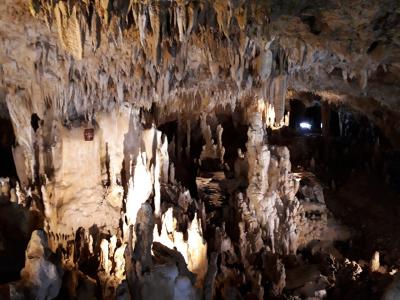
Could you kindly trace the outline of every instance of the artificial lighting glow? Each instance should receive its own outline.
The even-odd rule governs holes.
[[[311,125],[310,123],[305,122],[301,122],[300,125],[301,128],[304,129],[310,130],[312,126]]]

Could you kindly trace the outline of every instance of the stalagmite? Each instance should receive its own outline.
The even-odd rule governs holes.
[[[105,239],[104,238],[101,242],[100,246],[101,250],[101,256],[100,258],[101,262],[101,266],[104,270],[106,274],[109,274],[111,269],[111,267],[109,259],[109,242]]]
[[[378,251],[375,251],[371,259],[370,266],[371,271],[374,272],[378,271],[380,267],[380,256]]]
[[[109,248],[108,253],[109,253],[109,257],[113,257],[116,249],[117,239],[118,238],[114,235],[112,236],[111,236],[109,244]]]
[[[190,225],[188,229],[188,269],[197,275],[197,286],[199,287],[203,285],[203,281],[207,271],[208,262],[207,259],[207,245],[204,240],[202,230],[198,219],[196,213],[194,218]]]
[[[152,191],[152,186],[151,175],[149,171],[146,167],[147,161],[147,156],[146,152],[140,152],[136,161],[133,177],[130,181],[129,186],[126,205],[127,217],[129,224],[134,224],[136,220],[136,215],[140,208],[142,204],[146,202],[150,195]]]
[[[49,251],[47,243],[47,236],[43,231],[39,230],[33,232],[26,251],[26,257],[25,266],[21,273],[21,281],[16,284],[20,284],[27,289],[27,293],[26,297],[38,299],[47,299],[56,297],[61,287],[63,271],[58,268],[49,258]]]
[[[124,275],[125,273],[125,265],[124,254],[126,245],[124,244],[117,248],[114,254],[115,270],[115,277],[119,279],[121,281],[126,278],[125,277]]]
[[[173,216],[173,209],[171,208],[163,215],[162,222],[161,235],[158,234],[157,228],[154,229],[154,240],[161,243],[171,249],[176,248],[183,256],[187,264],[189,270],[197,275],[197,282],[198,286],[201,286],[207,271],[207,246],[204,240],[202,230],[196,214],[187,231],[188,239],[185,241],[182,233],[177,231],[177,221]]]
[[[0,178],[0,196],[3,197],[7,197],[7,199],[10,195],[10,191],[9,178]]]

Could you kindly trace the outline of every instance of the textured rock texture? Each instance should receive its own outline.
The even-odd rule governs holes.
[[[233,1],[128,1],[89,0],[83,1],[3,0],[0,6],[0,120],[11,127],[15,140],[1,142],[12,150],[17,180],[0,177],[0,204],[40,215],[39,230],[33,232],[26,251],[25,264],[20,281],[8,285],[8,295],[28,295],[37,299],[67,298],[142,299],[218,299],[279,297],[286,293],[296,296],[324,298],[338,275],[356,280],[367,267],[357,262],[343,259],[332,243],[350,238],[350,232],[332,216],[326,205],[323,186],[311,172],[293,172],[289,147],[270,142],[271,132],[289,125],[288,99],[320,99],[324,106],[344,104],[368,117],[395,148],[400,146],[400,34],[400,14],[398,3],[392,0],[306,1]],[[340,137],[348,137],[347,117],[339,112]],[[323,137],[328,139],[329,111],[322,111]],[[383,271],[376,253],[369,272]],[[320,255],[320,269],[308,261],[309,253]],[[310,158],[310,171],[316,170],[316,159]],[[5,248],[0,234],[0,252]],[[388,300],[394,292],[390,288],[387,293]]]
[[[62,283],[63,270],[59,264],[58,266],[52,262],[50,257],[51,253],[48,247],[48,243],[46,233],[40,229],[33,232],[26,251],[25,265],[21,272],[21,280],[10,287],[13,291],[15,288],[16,294],[10,298],[21,299],[27,298],[38,299],[52,299],[58,296]]]
[[[1,7],[2,36],[2,68],[3,86],[9,106],[16,105],[26,107],[27,112],[36,112],[41,119],[48,108],[64,120],[79,117],[89,118],[95,111],[111,109],[116,103],[127,102],[150,108],[153,102],[169,110],[197,108],[206,109],[210,104],[233,105],[244,98],[258,97],[273,105],[277,123],[281,122],[285,95],[288,89],[293,92],[312,92],[332,101],[346,101],[366,113],[385,129],[388,135],[398,136],[396,118],[400,109],[397,96],[398,92],[399,26],[396,1],[348,1],[344,4],[333,1],[317,2],[301,1],[220,1],[210,2],[172,1],[149,2],[123,1],[119,2],[99,1],[64,1],[56,2],[35,0],[28,3],[21,1],[4,1]],[[30,137],[19,136],[19,143],[31,146]],[[22,107],[17,120],[23,123]],[[384,114],[373,113],[377,110]],[[392,126],[383,126],[389,122]]]

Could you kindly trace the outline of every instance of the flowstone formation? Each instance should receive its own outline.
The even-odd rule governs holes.
[[[399,12],[395,1],[288,1],[97,1],[4,0],[0,5],[0,160],[0,262],[6,267],[0,273],[0,299],[283,299],[351,297],[351,287],[373,286],[373,296],[393,297],[397,283],[389,281],[397,271],[396,250],[384,245],[382,259],[378,250],[358,256],[349,251],[354,240],[360,243],[359,223],[341,221],[353,207],[364,209],[353,197],[348,208],[338,207],[354,189],[346,180],[359,174],[361,166],[368,174],[384,170],[387,185],[397,184],[396,147],[400,147],[399,60]],[[310,132],[301,131],[299,126],[310,118]],[[357,158],[352,154],[362,147],[366,150]],[[334,166],[342,158],[343,167]]]

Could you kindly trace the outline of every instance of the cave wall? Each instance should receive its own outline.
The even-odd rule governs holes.
[[[285,113],[286,99],[305,99],[305,93],[322,101],[322,107],[345,104],[365,115],[379,127],[393,146],[398,148],[400,134],[398,13],[395,1],[349,1],[345,3],[298,1],[159,1],[17,1],[5,0],[0,6],[0,35],[3,45],[0,50],[0,118],[6,106],[15,137],[12,149],[19,185],[5,188],[5,197],[44,216],[43,232],[34,233],[25,259],[49,259],[47,250],[39,251],[36,256],[29,255],[31,247],[62,251],[61,266],[91,286],[96,286],[90,276],[97,278],[103,296],[115,294],[117,289],[129,290],[139,298],[158,295],[152,282],[161,282],[170,296],[183,294],[195,298],[203,292],[212,296],[212,285],[217,284],[222,291],[226,282],[238,281],[242,286],[249,285],[263,297],[264,289],[261,279],[269,278],[274,295],[280,295],[285,285],[285,268],[278,256],[294,255],[315,240],[326,242],[348,239],[350,233],[331,219],[323,198],[321,185],[314,179],[301,187],[301,178],[308,175],[293,173],[288,148],[270,143],[268,133],[289,124],[289,115]],[[225,230],[225,224],[207,227],[206,203],[196,198],[196,182],[213,182],[216,190],[227,183],[229,204],[236,209],[227,220],[236,228]],[[234,268],[215,281],[217,260],[220,255],[224,270],[241,263],[245,275],[238,280]],[[259,270],[265,266],[254,260],[253,253],[259,253],[268,267],[270,254],[277,273],[273,279]],[[231,118],[234,125],[230,135],[241,134],[238,142],[227,143],[223,118]],[[27,263],[21,283],[36,280],[30,269],[43,266]],[[170,141],[162,130],[168,121],[175,132]],[[207,231],[218,232],[216,241],[206,243]],[[230,230],[236,232],[235,246],[227,234]],[[93,130],[93,140],[85,140],[86,130]],[[184,177],[193,184],[188,192]],[[45,266],[54,271],[53,260]]]

